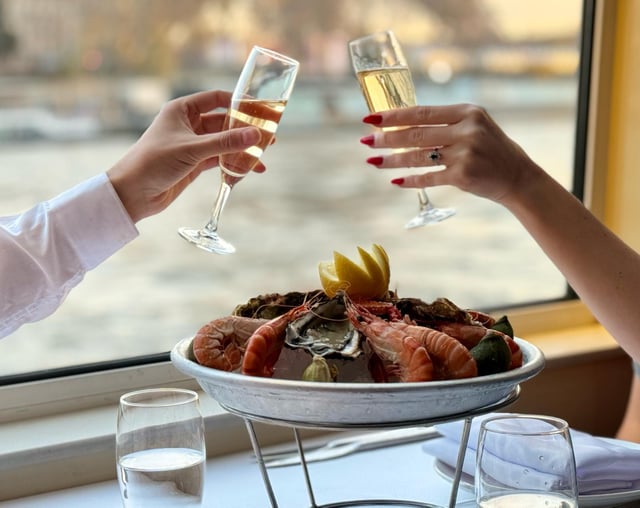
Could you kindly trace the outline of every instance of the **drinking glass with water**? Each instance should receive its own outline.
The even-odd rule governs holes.
[[[568,423],[558,418],[548,416],[517,414],[510,415],[506,414],[488,418],[482,422],[478,444],[475,480],[476,501],[479,508],[525,507],[530,508],[578,508],[578,496],[575,461]]]
[[[121,396],[117,421],[116,446],[117,474],[124,508],[202,507],[206,456],[203,419],[199,409],[198,394],[190,390],[167,388],[159,388],[131,392]]]

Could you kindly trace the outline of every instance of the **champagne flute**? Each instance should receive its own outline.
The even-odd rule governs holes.
[[[205,465],[206,457],[203,419],[199,409],[197,393],[190,390],[167,388],[158,388],[131,392],[123,395],[120,400],[117,423],[116,444],[117,474],[124,508],[166,508],[179,506],[194,508],[202,506],[203,500]]]
[[[518,414],[489,417],[481,423],[476,460],[475,487],[477,507],[494,508],[518,506],[549,508],[578,508],[578,495],[574,454],[568,423],[555,417]]]
[[[261,136],[259,143],[239,153],[223,154],[220,158],[221,177],[219,190],[208,223],[200,229],[182,227],[178,231],[183,238],[209,253],[228,254],[235,252],[235,247],[220,236],[218,232],[220,217],[232,189],[258,162],[262,154],[272,140],[293,88],[299,65],[297,61],[271,50],[254,46],[247,59],[233,93],[231,103],[225,122],[225,128],[233,128],[247,126],[254,126],[260,128]]]
[[[362,37],[348,42],[352,64],[370,112],[376,112],[399,108],[415,106],[417,103],[415,89],[412,80],[410,70],[399,43],[392,31],[384,31]],[[451,208],[438,208],[433,206],[424,188],[418,190],[419,208],[419,213],[406,224],[405,228],[409,229],[442,221],[455,214],[455,210]],[[439,154],[434,150],[434,158]]]

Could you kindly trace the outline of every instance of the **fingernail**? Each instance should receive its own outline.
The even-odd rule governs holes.
[[[367,159],[366,158],[366,162],[373,165],[378,166],[382,164],[384,160],[383,157],[379,156],[375,156]]]
[[[365,123],[370,124],[376,125],[380,124],[382,120],[382,116],[378,114],[371,114],[365,117],[361,120]]]
[[[394,178],[396,179],[392,179],[391,182],[392,184],[399,185],[403,184],[405,180],[404,178]]]
[[[374,135],[371,134],[361,138],[360,141],[361,143],[366,145],[371,146],[374,144]]]

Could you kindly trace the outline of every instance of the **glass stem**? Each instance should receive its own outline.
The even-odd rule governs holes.
[[[418,190],[418,195],[420,211],[427,211],[433,209],[433,206],[430,201],[426,191],[424,188],[422,188]]]
[[[222,212],[225,206],[231,191],[232,186],[225,182],[224,174],[221,179],[219,190],[215,203],[212,209],[211,216],[204,228],[207,232],[213,233],[217,232],[219,220]]]

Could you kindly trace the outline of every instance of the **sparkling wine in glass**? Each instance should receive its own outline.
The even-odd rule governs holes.
[[[393,32],[385,31],[365,36],[350,42],[349,47],[352,64],[370,112],[377,112],[398,108],[411,107],[417,104],[415,90],[408,65],[401,48]],[[455,214],[455,210],[451,208],[438,208],[433,206],[429,199],[425,189],[418,190],[419,208],[419,213],[404,226],[409,229],[438,222],[448,218]]]
[[[202,229],[181,227],[178,232],[181,236],[201,249],[218,254],[229,254],[235,252],[235,247],[221,237],[218,231],[221,214],[233,187],[253,169],[272,140],[293,88],[299,65],[297,61],[268,49],[254,46],[244,66],[234,91],[225,122],[226,129],[248,126],[255,126],[261,130],[261,138],[258,143],[242,152],[223,154],[220,158],[221,179],[218,194],[208,222]]]
[[[204,481],[206,457],[203,419],[199,409],[198,394],[190,390],[167,388],[159,388],[131,392],[123,395],[120,400],[117,422],[116,445],[117,474],[124,508],[159,508],[178,507],[199,508],[203,506]]]

